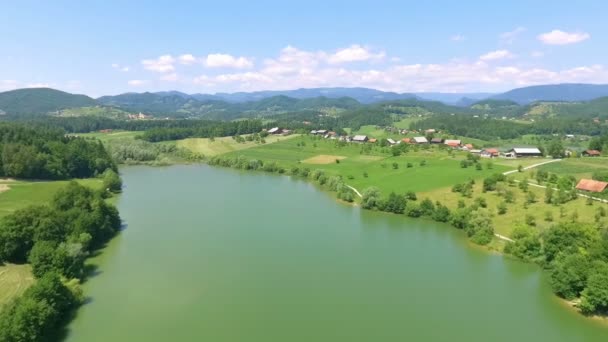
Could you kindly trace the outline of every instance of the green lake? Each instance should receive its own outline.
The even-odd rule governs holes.
[[[305,182],[284,177],[201,166],[173,166],[164,168],[130,167],[121,170],[126,189],[117,204],[127,228],[93,261],[98,267],[96,274],[83,286],[89,301],[79,311],[70,326],[66,340],[72,342],[117,341],[208,341],[212,342],[233,341],[285,342],[298,341],[546,341],[608,341],[608,327],[599,322],[587,319],[567,308],[553,294],[538,267],[514,261],[470,247],[462,233],[446,225],[392,215],[368,212],[338,203],[328,194]]]

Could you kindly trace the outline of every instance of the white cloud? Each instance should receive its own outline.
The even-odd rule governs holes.
[[[47,88],[51,87],[51,84],[47,83],[43,83],[37,82],[39,83],[30,83],[25,86],[25,88]]]
[[[460,42],[466,40],[466,37],[460,34],[457,34],[450,37],[450,40],[456,42]]]
[[[480,56],[479,59],[482,61],[491,61],[505,59],[509,58],[513,58],[514,56],[510,51],[506,50],[494,50],[496,51],[492,51]]]
[[[165,73],[174,72],[175,68],[174,66],[175,60],[171,55],[164,55],[154,59],[150,59],[142,60],[142,64],[145,69],[148,70],[161,73]]]
[[[509,49],[492,51],[473,59],[453,59],[437,63],[405,63],[393,56],[385,56],[380,63],[377,59],[369,59],[355,66],[330,62],[332,56],[346,49],[330,51],[300,49],[288,45],[275,56],[264,60],[258,65],[251,65],[248,70],[235,70],[231,71],[207,69],[204,75],[195,77],[184,72],[162,72],[161,80],[189,84],[199,91],[238,91],[277,90],[320,87],[369,87],[387,91],[408,92],[434,91],[453,92],[480,91],[501,91],[511,88],[539,84],[578,82],[589,83],[608,83],[608,68],[602,65],[580,65],[572,68],[560,69],[532,66],[524,60],[520,62]],[[232,58],[218,58],[215,65],[233,65],[239,58],[231,56]],[[132,80],[130,86],[142,86],[150,84],[150,81]],[[192,56],[206,66],[208,58]],[[179,64],[179,56],[174,61]],[[370,54],[379,55],[375,51]]]
[[[229,68],[242,69],[249,68],[253,67],[253,61],[245,57],[235,57],[231,55],[227,54],[215,53],[217,54],[210,54],[206,57],[205,61],[205,65],[210,68]]]
[[[501,34],[500,35],[500,40],[505,43],[508,44],[512,44],[519,35],[526,31],[526,28],[520,26],[511,31],[505,32]]]
[[[565,45],[577,43],[584,41],[590,38],[590,34],[583,32],[566,32],[559,30],[551,30],[553,31],[538,35],[538,39],[545,44],[550,45]]]
[[[180,63],[186,65],[190,65],[198,62],[198,59],[191,54],[184,54],[180,56],[179,55],[178,59]]]
[[[130,71],[130,67],[126,66],[121,66],[120,64],[114,63],[110,65],[113,66],[111,67],[122,72],[126,72]]]
[[[179,78],[177,74],[175,73],[172,73],[168,74],[163,74],[160,78],[160,80],[165,81],[174,82],[178,80]]]
[[[333,54],[328,56],[328,62],[331,64],[336,64],[352,62],[358,62],[372,60],[377,60],[382,59],[386,56],[385,52],[381,51],[377,53],[374,53],[367,48],[360,45],[355,44],[347,48],[341,49],[337,51]]]
[[[146,80],[130,80],[127,82],[129,86],[137,87],[142,86],[147,84],[149,82]]]

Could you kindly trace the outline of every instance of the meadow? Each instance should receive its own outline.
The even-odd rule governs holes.
[[[50,202],[56,192],[67,184],[69,181],[25,181],[0,179],[0,185],[7,185],[9,189],[0,193],[0,218],[5,216],[17,210],[31,205],[40,204],[44,204]],[[102,183],[101,179],[78,179],[78,183],[94,188],[100,188]]]
[[[8,264],[6,265],[0,265],[0,310],[2,309],[3,305],[22,294],[34,281],[30,265],[20,265]]]
[[[250,159],[257,159],[267,162],[273,162],[289,171],[293,167],[325,170],[328,175],[341,175],[347,183],[361,191],[370,186],[376,186],[385,194],[392,192],[403,193],[409,191],[425,191],[448,186],[471,179],[481,179],[489,175],[510,170],[508,166],[492,163],[491,168],[483,161],[483,170],[478,170],[473,167],[465,168],[460,167],[460,161],[466,158],[466,152],[453,152],[437,146],[431,146],[427,149],[412,146],[408,152],[399,156],[392,156],[390,148],[369,144],[365,145],[356,143],[340,144],[336,140],[322,139],[311,136],[302,136],[295,139],[291,139],[268,145],[228,153],[224,156],[236,158],[240,156]]]
[[[231,137],[221,137],[212,139],[206,138],[190,138],[176,141],[176,145],[179,147],[185,148],[193,152],[201,154],[205,156],[212,156],[255,147],[264,145],[254,141],[247,141],[239,143]],[[277,135],[270,135],[265,138],[265,144],[269,144],[294,138],[299,135],[292,135],[285,136]]]

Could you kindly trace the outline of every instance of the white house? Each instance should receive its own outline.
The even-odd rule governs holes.
[[[367,141],[368,139],[369,138],[365,135],[355,135],[352,139],[353,142],[363,143]]]
[[[414,137],[413,140],[416,144],[424,144],[428,143],[428,139],[427,141],[426,137]]]

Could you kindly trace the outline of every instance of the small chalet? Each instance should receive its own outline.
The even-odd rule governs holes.
[[[414,137],[413,139],[413,143],[420,144],[425,144],[429,143],[429,142],[426,137]]]
[[[484,149],[480,151],[480,156],[486,158],[492,158],[497,157],[499,156],[499,152],[498,149],[494,148],[487,148],[489,149]]]
[[[371,138],[367,141],[370,143],[376,143],[377,141],[377,139],[375,138]]]
[[[355,135],[352,139],[353,142],[362,143],[363,143],[368,141],[368,137],[365,135]]]
[[[471,144],[465,144],[463,147],[464,150],[472,151],[474,148],[475,147]]]
[[[513,148],[506,153],[510,155],[510,156],[514,158],[529,157],[537,157],[542,156],[542,152],[537,148]]]
[[[402,143],[409,143],[407,144],[411,143],[411,139],[409,138],[404,138],[400,141],[402,141]]]
[[[387,141],[390,145],[395,145],[397,142],[394,140],[390,138],[388,138]]]
[[[426,132],[424,133],[428,134],[432,134],[438,132],[434,129],[428,129],[424,131]]]
[[[608,182],[598,181],[590,179],[581,179],[577,185],[576,184],[576,189],[579,190],[591,192],[597,192],[595,193],[603,192],[608,186]]]
[[[442,138],[432,138],[430,142],[432,144],[442,144],[444,141],[444,139]]]
[[[267,132],[270,134],[280,134],[284,131],[278,127],[275,127],[270,129]]]
[[[326,130],[318,130],[316,131],[317,133],[315,134],[320,135],[322,135],[323,136],[327,134],[329,132]]]
[[[446,139],[444,142],[444,144],[454,148],[460,147],[461,145],[461,140]]]
[[[586,150],[582,152],[582,155],[588,157],[597,157],[601,156],[601,152],[597,150]]]

